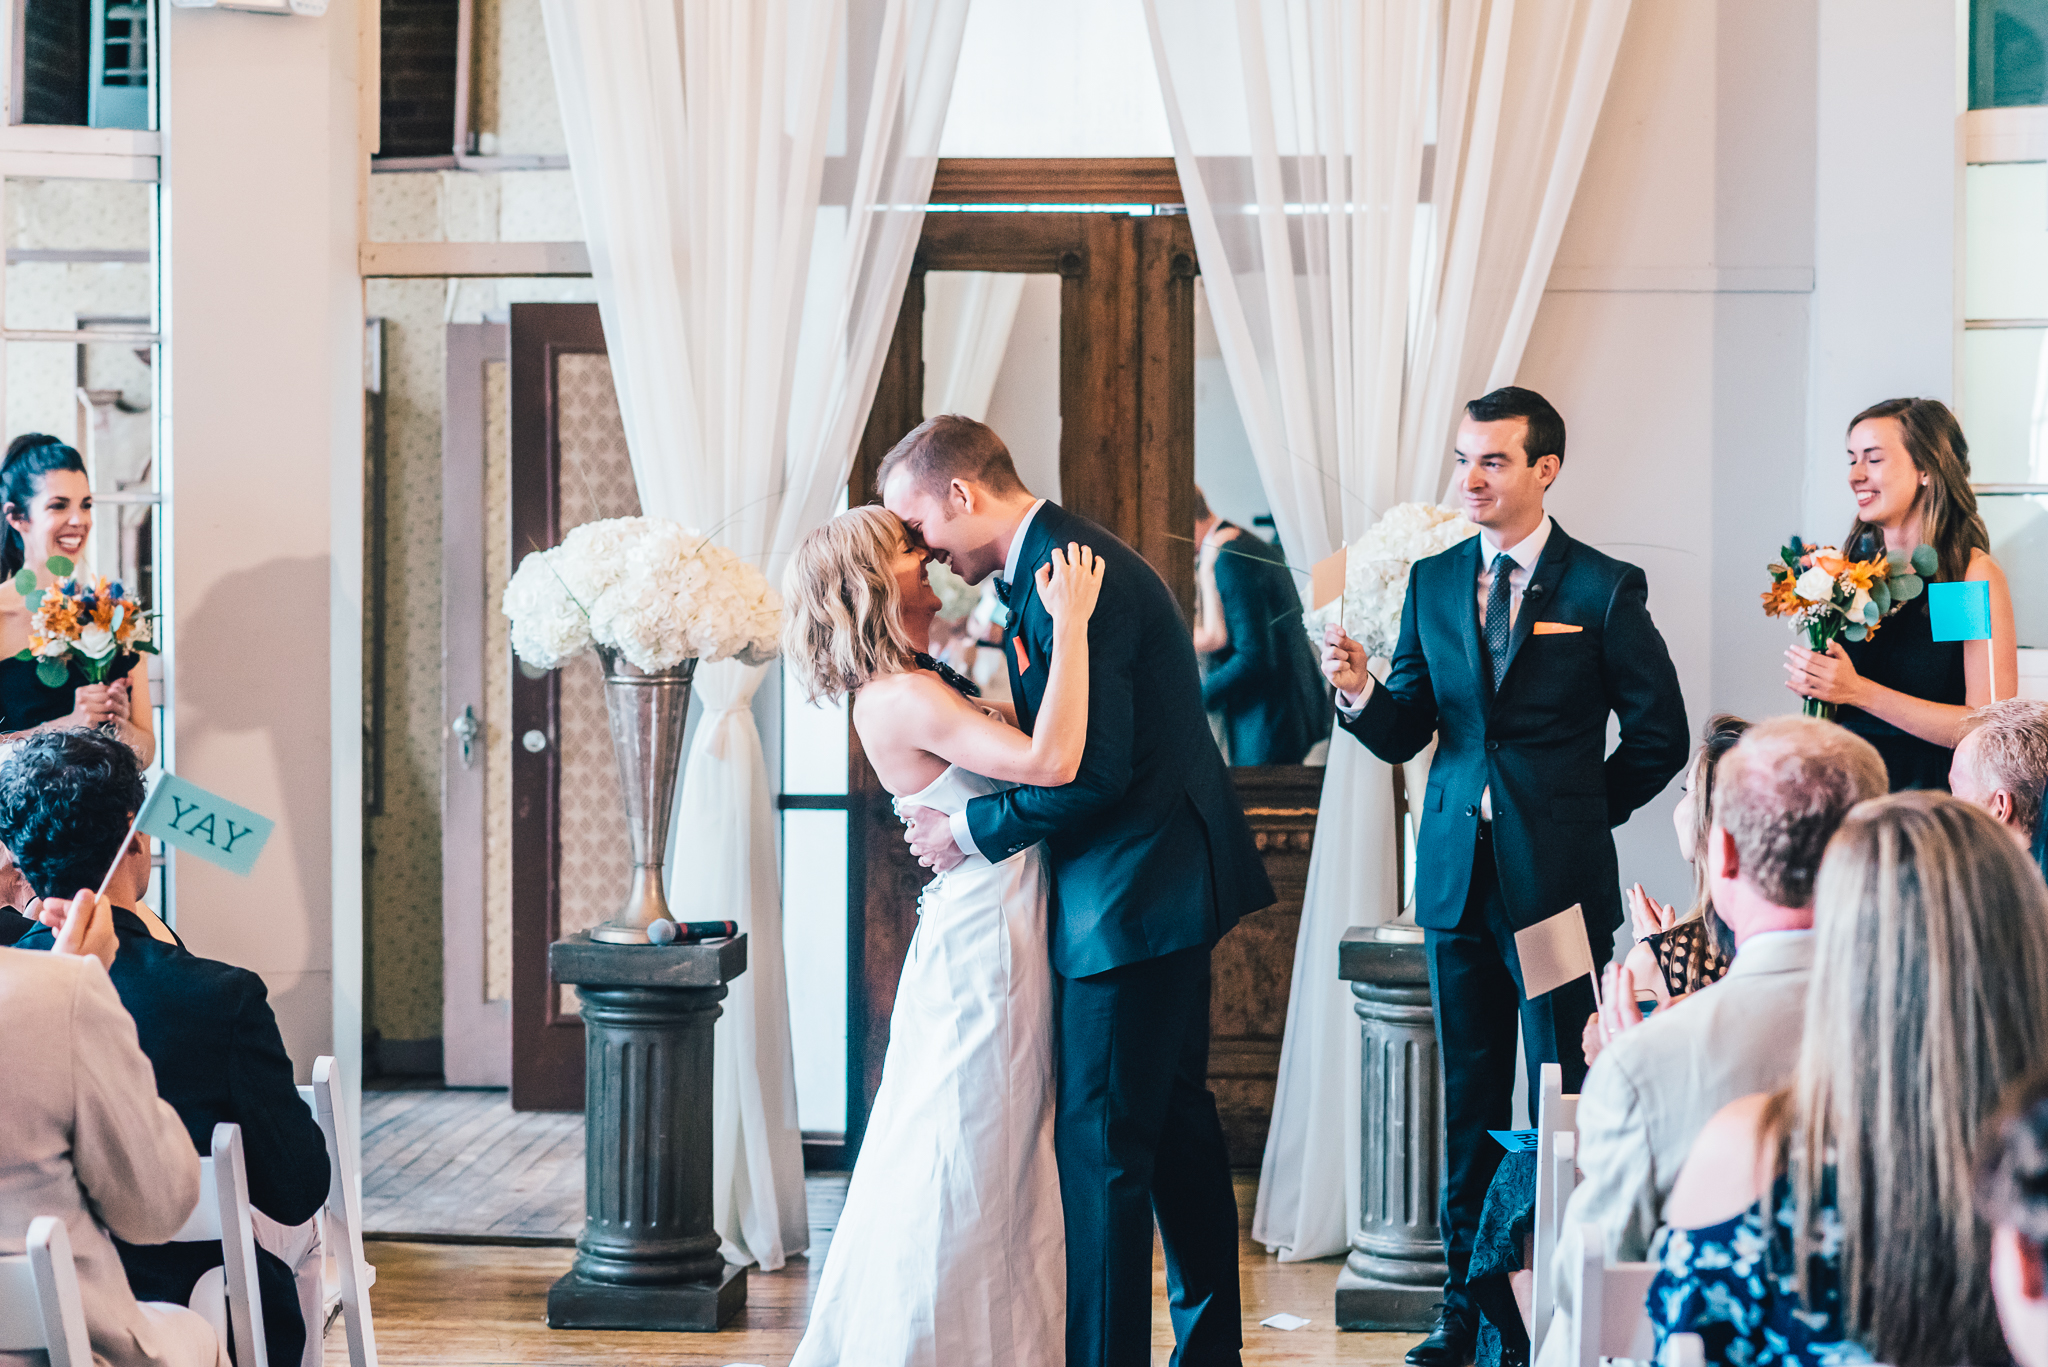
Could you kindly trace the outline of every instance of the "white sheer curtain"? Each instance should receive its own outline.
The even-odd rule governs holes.
[[[644,510],[702,528],[776,577],[799,536],[832,513],[869,410],[921,226],[965,21],[959,0],[542,0],[548,41],[628,444]],[[731,661],[698,671],[704,712],[687,766],[676,839],[672,900],[698,914],[739,918],[751,936],[750,970],[733,984],[717,1033],[715,1220],[729,1261],[775,1268],[807,1244],[769,787],[748,702],[762,674]]]
[[[1012,272],[948,272],[929,272],[925,277],[924,373],[924,412],[928,415],[955,413],[985,422],[995,385],[1006,353],[1024,291],[1026,276]]]
[[[1513,379],[1574,193],[1628,9],[1628,0],[1145,0],[1180,174],[1218,338],[1281,536],[1296,563],[1312,563],[1363,532],[1390,503],[1438,498],[1457,411],[1463,401]],[[1342,929],[1392,919],[1398,912],[1390,772],[1346,737],[1332,745],[1297,948],[1286,1036],[1253,1233],[1287,1261],[1341,1253],[1358,1218],[1357,1031],[1348,989],[1335,975]]]

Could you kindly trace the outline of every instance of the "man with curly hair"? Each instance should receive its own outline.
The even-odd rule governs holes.
[[[324,1137],[296,1090],[295,1076],[260,977],[248,970],[197,956],[141,902],[149,871],[146,839],[127,835],[147,792],[135,755],[124,743],[100,730],[61,729],[29,735],[0,766],[0,840],[37,896],[53,900],[106,883],[119,946],[109,973],[154,1070],[158,1093],[177,1113],[197,1150],[210,1151],[213,1126],[226,1121],[241,1126],[252,1206],[280,1227],[306,1226],[330,1190]],[[298,1230],[260,1231],[257,1265],[270,1367],[297,1367],[308,1331],[296,1271],[265,1242],[302,1261],[317,1247]],[[187,1304],[201,1275],[223,1262],[218,1242],[136,1245],[116,1241],[130,1285],[139,1300]],[[55,941],[50,927],[23,936],[21,949],[50,949]]]

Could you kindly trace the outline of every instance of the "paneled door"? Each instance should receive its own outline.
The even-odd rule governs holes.
[[[551,672],[510,664],[509,908],[512,1041],[511,1102],[517,1110],[580,1110],[584,1099],[584,1040],[574,991],[551,983],[546,959],[551,942],[610,917],[624,898],[631,857],[598,664],[587,654]],[[509,350],[510,441],[508,567],[529,551],[554,546],[572,527],[601,518],[638,515],[640,510],[596,304],[511,304]]]
[[[509,1086],[511,1063],[509,837],[511,660],[506,622],[497,609],[510,568],[507,505],[508,342],[504,323],[448,324],[442,447],[443,499],[442,698],[443,1068],[448,1086]]]

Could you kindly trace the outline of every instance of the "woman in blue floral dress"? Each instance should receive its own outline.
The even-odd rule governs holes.
[[[1987,814],[1945,794],[1909,791],[1855,808],[1828,849],[1816,887],[1816,948],[1799,1070],[1788,1090],[1732,1102],[1702,1130],[1668,1200],[1647,1307],[1660,1343],[1674,1331],[1700,1334],[1709,1360],[1737,1367],[1822,1367],[1875,1360],[1903,1367],[1951,1367],[2008,1362],[1989,1286],[1989,1229],[1972,1207],[1969,1164],[2002,1089],[2048,1053],[2048,893],[2022,853]]]

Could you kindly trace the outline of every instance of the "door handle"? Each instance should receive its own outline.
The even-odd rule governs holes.
[[[472,707],[466,705],[462,714],[450,724],[450,730],[459,742],[462,763],[466,770],[475,766],[475,743],[482,730],[482,726]]]

